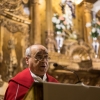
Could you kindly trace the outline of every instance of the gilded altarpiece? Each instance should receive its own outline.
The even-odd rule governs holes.
[[[99,70],[100,70],[99,65],[100,60],[98,58],[94,60],[95,54],[95,53],[92,47],[91,42],[92,44],[90,33],[91,28],[86,28],[86,24],[87,22],[91,22],[92,18],[92,14],[91,11],[92,7],[92,3],[86,2],[83,1],[81,4],[75,6],[75,11],[76,17],[77,18],[73,19],[73,29],[75,29],[77,33],[78,37],[78,40],[73,40],[65,39],[63,48],[63,52],[59,53],[52,51],[50,53],[50,58],[51,56],[50,63],[50,71],[49,69],[50,74],[54,75],[60,82],[66,83],[70,83],[74,84],[78,82],[80,83],[82,82],[87,85],[95,85],[99,86],[100,85]],[[53,4],[52,5],[53,9],[52,13],[56,13],[60,15],[62,14],[62,10],[59,6],[55,6],[58,4],[61,5],[60,2],[52,1]],[[53,29],[54,35],[55,33]],[[79,57],[79,59],[76,58]],[[51,36],[52,38],[52,35]]]
[[[64,41],[63,52],[59,53],[58,54],[56,44],[55,37],[55,33],[53,27],[52,19],[53,13],[57,13],[61,15],[62,14],[62,10],[60,4],[60,0],[30,0],[30,3],[29,0],[3,0],[1,1],[0,2],[0,75],[1,73],[3,81],[8,81],[9,79],[15,75],[20,71],[27,67],[25,63],[24,57],[25,49],[30,45],[35,43],[39,43],[45,45],[48,49],[50,57],[50,68],[48,72],[59,80],[60,82],[65,83],[70,83],[74,84],[80,81],[84,82],[84,84],[89,85],[95,85],[100,86],[99,70],[100,70],[99,66],[99,62],[97,62],[93,63],[89,57],[94,57],[94,53],[91,46],[91,42],[88,37],[89,37],[88,31],[90,30],[85,27],[86,22],[90,21],[91,19],[91,15],[90,13],[91,3],[88,7],[86,2],[83,2],[79,5],[75,7],[76,18],[74,19],[73,20],[74,27],[73,27],[77,32],[79,37],[79,41],[75,40],[76,41],[70,40],[66,40]],[[74,59],[78,54],[79,59]],[[27,9],[27,13],[25,13],[25,9]],[[85,41],[81,41],[81,39],[83,40]],[[55,64],[56,66],[53,65]]]

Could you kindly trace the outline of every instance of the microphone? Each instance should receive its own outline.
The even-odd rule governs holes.
[[[55,63],[52,65],[56,68],[54,69],[64,69],[64,67],[63,66],[56,63]]]
[[[82,82],[79,77],[77,73],[73,70],[68,69],[66,66],[63,66],[59,64],[55,63],[53,65],[55,68],[55,70],[58,69],[70,71],[76,76],[78,81],[74,84],[78,84],[82,83]]]
[[[55,63],[52,65],[56,68],[54,69],[61,69],[69,71],[74,72],[74,71],[67,68],[67,66],[64,66],[63,64],[63,66],[59,64]]]

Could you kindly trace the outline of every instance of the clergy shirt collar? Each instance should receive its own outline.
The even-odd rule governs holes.
[[[34,74],[30,69],[31,68],[29,68],[31,75],[33,78],[39,77],[40,78],[45,82],[46,82],[47,78],[46,73],[44,74],[43,79],[40,77]],[[34,80],[35,82],[39,82],[35,79]]]

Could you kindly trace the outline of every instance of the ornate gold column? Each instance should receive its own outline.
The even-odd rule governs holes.
[[[30,3],[30,16],[32,21],[31,26],[30,40],[32,45],[33,43],[36,44],[41,44],[41,34],[40,23],[40,19],[41,17],[39,11],[39,0],[31,0]]]
[[[84,5],[84,14],[83,18],[84,22],[84,38],[85,42],[89,43],[90,45],[91,43],[91,39],[90,34],[91,28],[87,28],[86,25],[87,22],[91,22],[92,21],[92,17],[91,13],[92,5],[91,3],[84,2],[83,7]]]
[[[55,52],[54,47],[56,47],[56,42],[54,38],[53,26],[52,21],[52,0],[46,0],[46,26],[47,24],[46,31],[46,37],[47,35],[46,42],[47,44],[46,45],[48,49],[49,52]]]
[[[47,21],[46,25],[47,23],[47,27],[46,30],[47,28],[47,32],[49,35],[52,31],[53,32],[52,17],[52,0],[46,0],[46,23]]]
[[[1,32],[1,22],[0,24],[0,64],[2,62],[3,58],[3,52],[2,48],[3,44],[3,34]]]

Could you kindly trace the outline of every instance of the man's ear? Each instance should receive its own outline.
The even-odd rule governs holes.
[[[27,56],[25,58],[27,66],[29,63],[29,57]]]

